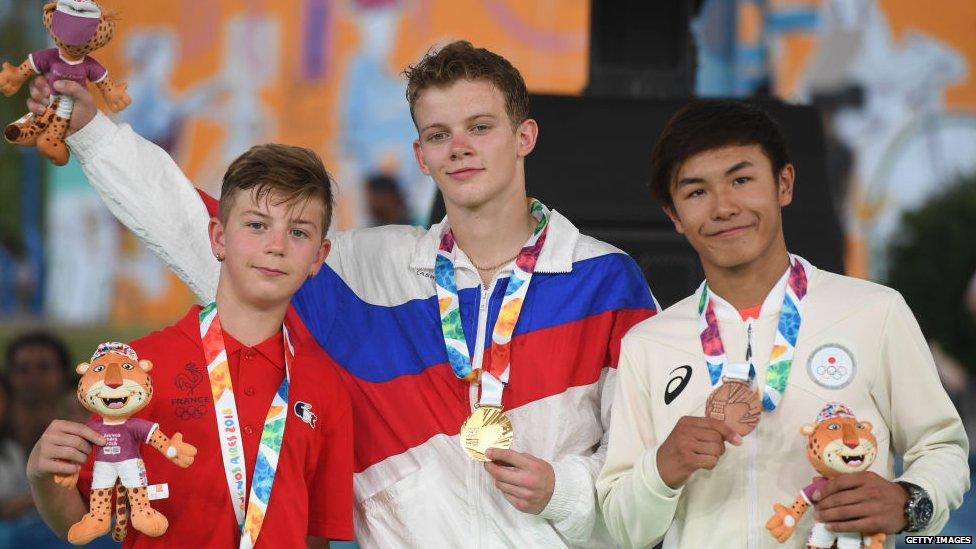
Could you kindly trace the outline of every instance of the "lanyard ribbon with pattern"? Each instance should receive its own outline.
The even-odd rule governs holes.
[[[530,213],[537,222],[532,234],[521,249],[515,260],[515,265],[507,284],[501,308],[492,332],[491,362],[486,371],[502,384],[496,395],[489,397],[487,403],[484,393],[482,399],[483,404],[500,405],[501,389],[507,383],[510,367],[511,339],[539,256],[545,241],[548,229],[549,211],[538,199],[530,199],[529,206]],[[472,363],[462,327],[455,273],[455,243],[453,231],[449,229],[442,236],[435,262],[435,277],[442,331],[449,361],[456,376],[474,383],[481,382],[480,370],[473,370]]]
[[[797,337],[802,321],[802,304],[807,292],[808,278],[805,264],[798,258],[790,254],[790,265],[787,285],[781,310],[762,397],[763,409],[768,412],[773,411],[781,401],[792,365]],[[727,361],[707,281],[703,286],[698,306],[699,316],[700,338],[713,387],[718,386],[727,367]],[[754,379],[756,374],[754,367],[749,363],[748,380]]]
[[[262,527],[277,469],[288,410],[288,394],[290,379],[290,364],[294,359],[294,352],[286,326],[282,326],[285,355],[285,375],[273,398],[265,420],[252,479],[250,495],[245,506],[247,475],[239,419],[222,331],[215,303],[211,303],[199,312],[200,330],[212,392],[218,431],[227,482],[238,526],[241,530],[240,549],[254,548]]]

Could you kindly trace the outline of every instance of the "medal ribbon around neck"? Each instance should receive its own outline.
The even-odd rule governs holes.
[[[220,321],[217,312],[216,303],[212,302],[199,312],[200,330],[213,398],[216,418],[227,482],[238,526],[241,530],[240,549],[254,548],[261,530],[277,469],[287,415],[290,378],[290,363],[294,361],[294,352],[286,326],[282,326],[285,354],[285,377],[275,393],[267,414],[261,437],[251,484],[250,496],[245,507],[246,482],[248,478],[245,463],[240,424]]]
[[[547,235],[549,211],[541,202],[534,198],[529,201],[529,212],[537,221],[535,229],[515,259],[515,266],[507,284],[501,308],[492,332],[491,363],[487,371],[503,384],[507,382],[510,362],[511,340],[536,264]],[[480,370],[474,370],[462,326],[455,272],[455,243],[453,231],[449,229],[442,237],[435,261],[435,277],[442,331],[449,361],[456,376],[474,383],[480,383]]]
[[[802,319],[802,302],[807,293],[808,278],[804,264],[797,258],[791,255],[788,282],[781,310],[762,397],[763,409],[768,412],[773,411],[781,401],[793,362],[796,342]],[[711,381],[713,387],[719,385],[728,364],[714,309],[714,304],[706,281],[703,287],[698,306],[699,314],[700,339],[705,356]],[[748,377],[750,381],[755,378],[756,371],[750,362]]]

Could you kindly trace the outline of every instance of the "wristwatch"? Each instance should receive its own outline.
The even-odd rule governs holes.
[[[932,501],[926,491],[921,487],[911,483],[902,481],[897,481],[907,492],[908,496],[906,502],[904,511],[907,520],[907,524],[903,531],[910,533],[919,532],[927,527],[932,517],[934,509]]]

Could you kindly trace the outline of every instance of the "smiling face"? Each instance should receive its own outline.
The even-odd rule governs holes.
[[[234,198],[225,223],[215,218],[210,223],[211,246],[215,255],[226,258],[221,266],[219,283],[223,294],[251,307],[266,309],[285,305],[305,280],[318,272],[330,249],[330,243],[324,236],[325,207],[322,200],[314,197],[301,201],[282,202],[281,196],[273,192],[257,198],[257,187],[238,193]]]
[[[704,151],[689,158],[680,165],[673,179],[671,190],[673,208],[666,210],[677,231],[685,236],[701,257],[706,273],[719,269],[735,269],[760,261],[773,254],[785,255],[785,243],[782,230],[781,208],[792,201],[794,173],[792,165],[788,165],[778,174],[774,174],[769,159],[760,145],[735,145]]]
[[[817,423],[816,427],[808,425],[803,427],[801,434],[808,436],[807,456],[814,468],[826,478],[832,478],[844,473],[850,473],[864,471],[872,464],[877,452],[877,441],[871,430],[873,426],[868,422],[861,422],[851,417],[831,417]]]
[[[78,399],[86,409],[105,418],[117,420],[126,419],[144,407],[150,400],[153,392],[151,379],[147,373],[153,367],[149,360],[134,360],[121,354],[110,352],[97,357],[90,363],[82,363],[76,370],[82,375],[77,390]]]
[[[473,210],[492,202],[524,201],[525,192],[524,173],[524,158],[534,147],[538,131],[535,120],[527,119],[514,127],[507,113],[503,94],[490,81],[461,79],[445,87],[429,87],[421,92],[414,105],[414,115],[420,136],[414,143],[414,150],[421,171],[434,179],[443,196],[449,212],[454,208]]]

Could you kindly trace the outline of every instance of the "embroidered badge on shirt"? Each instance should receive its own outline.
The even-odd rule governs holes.
[[[302,401],[295,402],[294,411],[295,415],[304,422],[314,428],[317,420],[317,415],[312,412],[312,405]]]
[[[836,344],[827,344],[819,347],[811,354],[807,362],[807,369],[811,379],[821,386],[828,389],[839,389],[848,385],[853,379],[856,373],[856,366],[852,353],[843,346]]]

